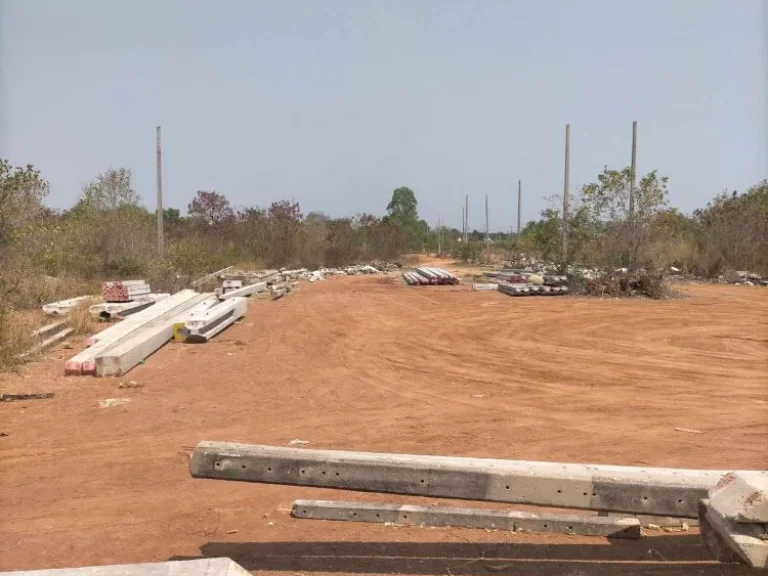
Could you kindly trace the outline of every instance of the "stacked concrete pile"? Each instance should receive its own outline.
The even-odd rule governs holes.
[[[207,300],[193,308],[182,318],[173,325],[173,340],[191,343],[204,343],[246,315],[248,299],[244,297],[233,297],[222,301],[217,299]]]
[[[737,284],[749,286],[757,285],[768,286],[768,277],[758,274],[746,271],[738,271],[731,269],[724,271],[723,279],[726,283],[733,284]]]
[[[410,271],[402,272],[403,280],[409,285],[451,285],[459,283],[459,279],[451,273],[441,268],[433,267],[420,267]]]
[[[91,296],[82,296],[74,298],[59,301],[43,305],[42,308],[45,314],[56,316],[63,316],[69,314],[78,304],[93,297]]]
[[[151,306],[100,332],[88,339],[87,348],[74,356],[65,363],[65,375],[81,375],[114,376],[122,375],[144,360],[170,340],[173,336],[173,329],[175,324],[186,319],[186,314],[195,307],[215,305],[219,300],[212,294],[199,294],[191,290],[184,290],[159,301]]]
[[[511,296],[544,295],[563,295],[568,293],[568,283],[567,276],[551,274],[547,275],[519,269],[507,269],[488,272],[484,275],[497,280],[497,290]],[[487,289],[486,285],[477,285],[484,287],[479,289]]]

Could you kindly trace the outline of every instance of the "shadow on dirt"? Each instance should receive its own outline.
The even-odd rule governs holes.
[[[711,576],[751,574],[751,570],[739,565],[725,565],[712,561],[697,535],[670,535],[634,540],[612,540],[607,544],[460,543],[374,542],[264,542],[240,543],[210,542],[201,547],[202,557],[228,557],[250,571],[327,572],[361,574],[383,573],[464,576],[498,574],[522,576],[692,575]],[[176,557],[171,560],[191,559]]]

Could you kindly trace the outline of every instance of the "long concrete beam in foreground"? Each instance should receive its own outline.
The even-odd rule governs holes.
[[[460,507],[399,505],[395,504],[310,500],[296,500],[292,508],[292,514],[295,518],[373,523],[390,523],[414,526],[456,527],[518,531],[552,532],[581,535],[632,538],[639,538],[641,534],[640,520],[633,518],[620,518],[555,514],[539,514],[521,511],[486,510]]]
[[[95,358],[119,341],[127,337],[140,327],[190,300],[198,295],[194,290],[183,290],[128,318],[96,334],[89,342],[89,348],[76,355],[65,363],[65,375],[80,375],[84,373],[92,373],[95,368]]]
[[[214,558],[183,561],[172,561],[156,563],[113,565],[75,568],[53,569],[30,571],[0,572],[0,574],[11,576],[250,576],[250,573],[229,558]]]
[[[125,374],[172,339],[175,323],[184,321],[191,310],[198,306],[213,306],[218,300],[210,293],[199,294],[142,326],[133,332],[127,337],[101,353],[96,357],[92,367],[88,365],[83,365],[83,373],[95,373],[97,377],[118,376]]]
[[[698,517],[698,503],[727,471],[718,471],[553,463],[473,458],[317,450],[204,441],[196,446],[189,461],[192,477],[333,488],[360,491],[528,504],[552,507],[584,509],[689,518]]]

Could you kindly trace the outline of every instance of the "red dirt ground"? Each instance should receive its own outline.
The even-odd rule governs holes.
[[[6,393],[55,392],[55,399],[0,404],[0,486],[0,571],[151,561],[206,556],[229,556],[257,574],[348,573],[581,575],[636,574],[738,574],[744,569],[712,563],[694,531],[623,541],[583,537],[319,522],[289,518],[290,503],[298,497],[409,501],[398,497],[190,479],[187,467],[188,450],[201,439],[285,445],[293,438],[310,441],[307,447],[636,465],[711,468],[768,468],[768,291],[757,287],[689,286],[681,299],[663,302],[552,297],[512,298],[496,293],[471,293],[464,287],[407,287],[391,276],[339,278],[301,287],[282,301],[254,301],[246,319],[203,346],[170,344],[127,375],[142,388],[118,389],[120,379],[63,378],[63,363],[74,351],[60,350],[0,382]],[[129,398],[129,404],[100,409],[100,399]],[[702,435],[675,431],[675,427],[701,430]]]

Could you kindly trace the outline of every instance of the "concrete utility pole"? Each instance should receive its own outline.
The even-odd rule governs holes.
[[[161,143],[161,127],[157,125],[156,132],[156,161],[157,183],[157,245],[159,258],[163,258],[164,254],[164,241],[163,222],[164,218],[162,196],[162,166]]]
[[[489,229],[488,195],[486,193],[485,198],[485,228],[486,244],[487,248],[490,242]]]
[[[442,227],[443,225],[441,217],[438,217],[438,254],[442,256],[442,234],[443,236]]]
[[[565,134],[565,155],[564,178],[563,210],[562,219],[562,259],[563,273],[567,272],[568,252],[568,228],[569,206],[569,179],[570,157],[570,124],[567,124]]]
[[[631,270],[634,266],[635,226],[634,218],[635,208],[635,191],[636,169],[637,135],[637,121],[633,121],[632,142],[631,171],[630,178],[629,201],[629,220],[630,228],[629,251],[629,266]]]
[[[465,233],[464,238],[465,242],[468,242],[468,237],[469,233],[468,226],[468,193],[465,197]]]
[[[517,235],[519,238],[521,227],[521,182],[522,181],[518,180],[518,184],[517,207]]]

